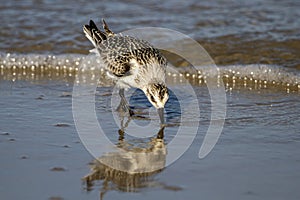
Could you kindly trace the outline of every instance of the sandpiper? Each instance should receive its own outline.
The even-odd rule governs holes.
[[[168,89],[165,82],[165,78],[167,62],[166,58],[161,54],[159,50],[153,47],[149,42],[129,36],[124,36],[120,34],[116,34],[110,30],[103,18],[103,31],[99,30],[93,21],[91,19],[89,25],[84,25],[83,30],[86,36],[93,44],[97,53],[98,53],[104,63],[107,75],[115,81],[119,89],[121,100],[119,108],[126,110],[132,115],[134,114],[130,109],[124,94],[124,90],[132,87],[141,89],[145,94],[150,102],[157,110],[160,118],[161,124],[164,124],[164,107],[169,98]]]

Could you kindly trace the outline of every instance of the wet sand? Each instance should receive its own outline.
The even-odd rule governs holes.
[[[298,187],[300,179],[298,171],[300,163],[300,158],[297,152],[300,146],[298,109],[299,107],[298,94],[278,95],[282,92],[275,92],[271,89],[254,90],[250,91],[244,88],[236,89],[227,92],[228,108],[226,123],[221,138],[209,156],[202,160],[198,160],[198,152],[208,126],[207,120],[209,113],[204,102],[202,109],[203,116],[198,134],[192,145],[184,155],[172,165],[157,172],[142,175],[138,177],[118,173],[114,176],[91,176],[87,183],[83,178],[97,170],[104,169],[96,165],[88,166],[95,161],[81,143],[77,134],[73,120],[71,106],[71,96],[72,84],[67,82],[46,80],[40,81],[18,81],[14,82],[1,80],[1,87],[6,89],[1,91],[0,144],[1,152],[1,199],[99,199],[99,195],[106,199],[151,199],[156,198],[171,199],[194,198],[215,199],[298,199],[300,195]],[[165,129],[165,142],[169,142],[172,138],[172,127]],[[204,87],[197,86],[205,103],[208,95]],[[119,139],[119,132],[115,131],[108,137]],[[134,143],[125,133],[124,142]],[[96,109],[101,113],[103,108],[99,107]],[[109,96],[101,96],[97,98],[109,98]],[[135,180],[133,184],[127,180]],[[139,142],[143,146],[143,140]],[[126,179],[120,180],[121,176]]]

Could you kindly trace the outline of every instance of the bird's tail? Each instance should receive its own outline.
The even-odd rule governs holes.
[[[108,27],[108,26],[104,20],[104,19],[102,20],[103,24],[103,28],[105,32],[102,31],[98,29],[95,23],[91,20],[90,21],[89,25],[85,25],[83,26],[83,30],[86,36],[93,44],[96,47],[104,40],[111,36],[114,36],[114,34]]]

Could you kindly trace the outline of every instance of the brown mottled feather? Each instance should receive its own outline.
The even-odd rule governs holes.
[[[116,76],[121,77],[126,75],[130,75],[131,65],[129,60],[134,59],[141,65],[146,65],[150,58],[155,58],[161,65],[166,65],[166,60],[159,51],[146,41],[137,39],[129,36],[125,36],[115,35],[109,28],[106,22],[102,19],[104,32],[98,29],[94,22],[90,19],[90,25],[84,25],[84,31],[87,36],[92,42],[98,51],[101,57],[106,65],[108,70]]]

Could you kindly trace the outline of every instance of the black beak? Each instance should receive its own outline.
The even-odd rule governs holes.
[[[162,127],[161,128],[157,134],[157,139],[163,139],[164,137],[164,129],[165,127],[164,126]]]
[[[164,108],[159,108],[157,109],[161,124],[163,125],[165,123],[164,120]]]

